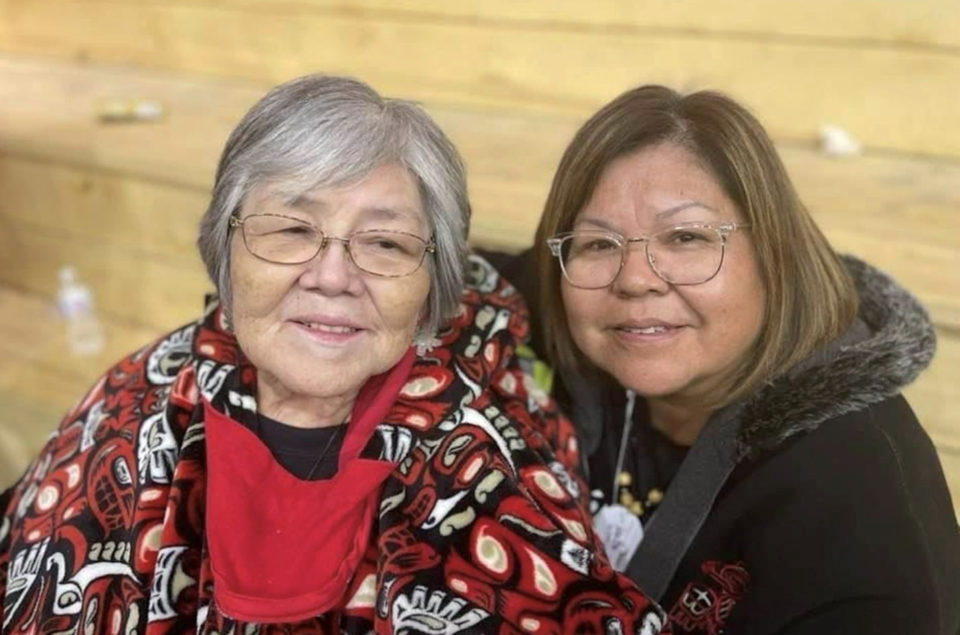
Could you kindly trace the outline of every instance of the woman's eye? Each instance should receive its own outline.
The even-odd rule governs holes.
[[[374,248],[384,251],[391,251],[400,249],[400,245],[394,241],[387,239],[377,239],[373,244]]]
[[[668,235],[668,242],[678,244],[682,244],[698,242],[706,240],[706,236],[703,232],[685,231],[676,231]]]
[[[401,237],[379,236],[367,236],[356,244],[357,248],[372,254],[395,256],[403,256],[415,254],[416,248],[411,241],[406,241]]]
[[[603,239],[594,240],[588,241],[583,249],[583,251],[596,254],[605,253],[617,250],[618,246],[610,240]]]
[[[290,225],[288,226],[281,226],[272,228],[265,232],[265,233],[269,234],[296,237],[303,236],[308,236],[313,234],[313,230],[309,227],[302,225]]]
[[[301,227],[292,227],[284,230],[284,234],[295,235],[305,235],[311,233],[307,228]]]

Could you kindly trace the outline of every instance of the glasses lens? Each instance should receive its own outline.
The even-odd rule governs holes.
[[[288,217],[265,215],[253,215],[244,219],[242,227],[245,243],[250,252],[263,260],[284,264],[294,264],[309,261],[318,253],[321,243],[319,231],[311,224]]]
[[[412,274],[420,267],[428,244],[417,236],[399,232],[369,231],[355,233],[350,237],[349,246],[350,253],[357,267],[371,274],[387,277],[398,277]]]
[[[622,251],[620,243],[610,235],[598,232],[579,232],[563,238],[560,248],[560,258],[563,271],[571,285],[582,288],[601,288],[611,284],[620,271],[622,259]]]
[[[722,263],[724,248],[723,239],[719,231],[710,227],[702,226],[678,226],[659,233],[652,237],[648,245],[649,253],[658,274],[666,281],[676,284],[699,284],[707,281],[716,275]]]

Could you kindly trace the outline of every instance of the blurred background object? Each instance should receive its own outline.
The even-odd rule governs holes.
[[[683,90],[719,88],[752,107],[774,137],[803,199],[835,245],[882,267],[919,296],[932,313],[940,338],[938,358],[907,395],[938,446],[956,502],[960,506],[960,132],[960,4],[955,0],[674,1],[670,0],[478,0],[473,2],[358,0],[0,0],[0,487],[12,480],[69,408],[111,362],[196,315],[209,285],[194,246],[197,222],[205,208],[219,151],[240,115],[270,86],[302,74],[322,71],[358,76],[386,94],[421,100],[456,142],[467,160],[474,211],[472,242],[507,249],[529,245],[559,156],[578,125],[599,106],[629,87],[655,81]],[[69,265],[91,290],[106,342],[100,354],[71,357],[67,328],[55,309],[59,269]],[[823,145],[841,133],[852,152],[826,152]]]

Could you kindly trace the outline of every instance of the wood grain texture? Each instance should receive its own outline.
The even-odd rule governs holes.
[[[119,4],[108,2],[57,0],[0,0],[0,50],[250,79],[272,83],[317,70],[358,75],[386,93],[451,105],[583,117],[626,88],[645,82],[659,82],[686,90],[721,87],[753,107],[777,139],[814,139],[823,123],[844,126],[869,147],[960,157],[960,131],[953,112],[960,99],[960,54],[953,49],[850,45],[800,39],[704,37],[699,33],[535,28],[522,23],[393,19],[370,13],[307,11],[256,4],[239,7],[220,4]]]
[[[94,291],[98,308],[104,315],[125,322],[169,330],[194,318],[202,307],[204,294],[213,290],[197,257],[175,259],[165,255],[155,255],[145,251],[142,244],[120,245],[92,236],[59,232],[53,233],[25,225],[14,225],[13,237],[5,240],[13,243],[14,249],[4,249],[0,258],[0,282],[17,289],[53,297],[56,291],[58,270],[65,265],[73,266]]]
[[[918,380],[904,390],[904,394],[937,447],[954,454],[960,466],[960,425],[957,420],[960,409],[960,383],[956,380],[960,369],[960,334],[941,332],[938,336],[937,353],[930,367],[922,373]],[[955,489],[955,496],[960,493],[960,489]],[[960,470],[958,470],[957,477],[960,483]],[[960,500],[955,499],[960,507]]]
[[[605,31],[633,32],[670,31],[718,37],[834,40],[852,45],[888,45],[960,48],[960,5],[951,0],[847,0],[838,3],[832,0],[808,0],[801,3],[790,0],[773,0],[758,3],[753,0],[689,0],[682,2],[670,0],[606,0],[596,3],[586,3],[575,0],[485,0],[478,2],[450,2],[442,0],[278,0],[174,0],[168,3],[199,7],[222,7],[240,10],[256,9],[274,12],[337,12],[356,16],[440,23],[463,21],[492,24],[513,23],[528,29],[579,30],[601,29]],[[139,6],[158,4],[157,0],[112,0]]]

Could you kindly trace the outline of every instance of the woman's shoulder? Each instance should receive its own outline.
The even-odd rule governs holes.
[[[897,394],[863,408],[834,415],[821,422],[811,431],[793,443],[786,442],[784,453],[802,460],[812,455],[831,460],[830,465],[836,465],[837,469],[852,469],[857,464],[863,464],[885,472],[895,473],[910,469],[915,462],[927,463],[931,460],[936,461],[936,451],[929,437],[903,395]]]
[[[884,489],[888,495],[881,497],[886,501],[930,495],[940,489],[946,494],[946,486],[934,446],[905,399],[898,394],[861,409],[835,415],[819,423],[814,429],[785,441],[782,447],[753,462],[756,469],[782,472],[787,483],[794,487],[806,486],[814,488],[829,486],[829,491],[851,497],[850,502],[867,501],[868,491]]]
[[[931,565],[936,569],[952,561],[954,584],[960,584],[960,533],[950,493],[936,448],[904,397],[898,394],[862,410],[838,416],[825,422],[811,435],[808,444],[798,443],[798,458],[821,474],[817,479],[821,486],[828,486],[846,499],[841,504],[857,511],[862,517],[871,516],[881,523],[886,518],[902,523],[905,531],[915,533]]]
[[[845,544],[844,556],[862,566],[869,561],[881,569],[884,561],[897,560],[902,574],[927,578],[930,571],[957,569],[951,576],[954,585],[960,584],[960,538],[954,508],[936,450],[905,399],[898,394],[859,410],[834,415],[807,432],[793,436],[769,454],[743,461],[732,476],[721,501],[729,509],[753,518],[748,530],[753,545],[834,541]],[[873,553],[879,542],[898,546],[893,552]]]
[[[790,440],[781,449],[747,467],[737,479],[745,494],[744,503],[755,508],[756,532],[784,532],[788,535],[831,536],[847,545],[844,552],[861,567],[869,560],[881,570],[884,561],[897,562],[900,575],[917,580],[937,580],[960,593],[960,533],[946,480],[936,450],[905,399],[899,394],[860,410],[839,414],[821,423],[816,429]],[[879,544],[897,545],[896,550],[885,555],[873,552]],[[857,560],[853,553],[874,554]]]
[[[746,462],[737,469],[718,505],[723,518],[750,518],[749,523],[738,523],[738,541],[745,547],[745,557],[757,578],[775,576],[788,580],[790,597],[775,597],[777,586],[757,586],[755,603],[789,605],[797,615],[841,598],[890,597],[889,610],[933,620],[958,620],[954,599],[960,591],[960,535],[950,496],[935,449],[902,395],[895,395],[863,409],[835,415],[812,430],[792,438],[769,454]]]

